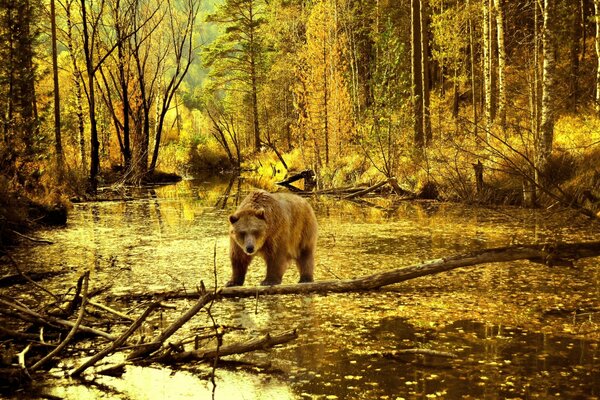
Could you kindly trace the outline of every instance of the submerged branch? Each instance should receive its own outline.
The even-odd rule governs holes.
[[[61,352],[71,341],[74,337],[78,330],[83,320],[85,313],[85,308],[87,300],[88,293],[89,277],[90,272],[86,271],[82,276],[83,286],[82,293],[82,297],[78,317],[72,328],[63,341],[55,348],[44,357],[37,362],[31,366],[30,371],[34,372]]]
[[[283,344],[293,340],[298,337],[296,329],[275,335],[267,334],[264,336],[241,343],[236,343],[229,345],[219,346],[213,349],[187,351],[179,353],[169,353],[159,357],[155,360],[165,363],[176,363],[185,362],[193,360],[199,361],[204,360],[209,360],[235,354],[241,354],[253,351],[271,348],[277,345]]]
[[[160,305],[160,300],[152,303],[150,305],[145,311],[129,328],[126,332],[125,332],[109,346],[87,360],[85,362],[70,373],[70,377],[77,377],[84,371],[95,364],[100,360],[109,355],[121,346],[142,324],[150,314],[155,309]]]
[[[50,316],[45,316],[2,298],[0,298],[0,304],[5,307],[0,307],[0,313],[38,324],[49,326],[56,326],[60,325],[64,327],[72,328],[76,325],[74,322]],[[103,337],[111,341],[115,341],[115,337],[106,332],[80,324],[77,330],[97,336]]]
[[[127,359],[130,360],[138,358],[142,358],[152,353],[160,348],[165,340],[166,340],[171,336],[190,319],[195,315],[207,304],[214,300],[219,295],[215,292],[210,292],[204,294],[200,299],[177,320],[168,327],[153,341],[130,353]]]

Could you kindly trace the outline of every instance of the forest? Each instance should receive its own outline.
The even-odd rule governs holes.
[[[209,311],[210,339],[218,339],[216,363],[223,334],[239,328],[216,324],[210,310],[218,295],[206,291],[229,258],[223,244],[225,214],[250,186],[272,190],[279,183],[306,196],[328,196],[335,199],[311,200],[325,235],[319,235],[325,249],[337,249],[319,261],[333,277],[371,276],[374,260],[395,268],[447,255],[518,243],[536,242],[534,250],[504,259],[570,268],[577,259],[597,256],[598,246],[561,255],[559,241],[597,238],[597,220],[600,215],[600,0],[0,0],[0,133],[0,266],[22,276],[21,264],[47,260],[78,265],[74,251],[95,253],[92,261],[81,258],[94,272],[79,277],[75,294],[68,291],[70,315],[83,325],[87,286],[96,278],[111,281],[108,265],[135,275],[133,281],[149,289],[154,284],[135,272],[150,259],[169,270],[175,259],[198,264],[182,254],[188,251],[210,267],[201,284],[180,284],[174,271],[169,278],[188,289],[195,285]],[[560,308],[536,296],[544,278],[533,272],[528,268],[535,289],[527,288],[515,302],[514,316],[534,311],[559,313],[577,339],[586,336],[577,315],[588,315],[595,341],[598,337],[598,272],[567,272],[574,279]],[[371,245],[380,252],[372,259],[354,255],[361,263],[350,276],[331,266],[345,262],[338,247],[348,250],[352,231],[338,232],[348,215],[382,227],[356,227],[360,235],[374,228]],[[507,324],[531,333],[531,341],[544,332],[538,314],[525,322],[503,319],[500,305],[493,303],[474,329],[498,340]],[[84,235],[48,233],[58,243],[68,237],[75,249],[62,254],[21,248],[23,242],[45,243],[33,237],[41,226],[68,226],[75,208],[73,223]],[[597,342],[585,343],[586,357],[593,352],[594,370],[582,378],[581,393],[598,396]],[[400,244],[416,251],[415,257],[390,253],[396,246],[385,229],[406,229],[418,245]],[[529,385],[540,376],[500,383],[491,391],[508,396],[546,395],[555,388],[511,393],[513,384]],[[166,233],[175,220],[179,229],[202,238],[202,245],[191,250]],[[450,322],[437,315],[433,304],[426,315],[435,329],[472,318],[462,313]],[[271,346],[298,338],[295,330],[250,346]],[[401,216],[432,231],[430,240],[420,237],[417,229],[400,225]],[[2,305],[39,322],[42,317],[11,303],[1,294]],[[166,244],[152,236],[154,225],[179,252],[167,258]],[[481,280],[501,291],[499,298],[513,298],[485,271]],[[473,236],[444,238],[434,224],[455,234],[473,231]],[[456,358],[455,353],[420,351],[427,357]],[[577,278],[587,296],[583,306],[577,305]],[[426,394],[428,378],[420,377],[414,393]],[[470,285],[453,275],[449,287],[469,289]],[[13,338],[0,330],[0,354]],[[377,296],[372,302],[390,318],[388,307]],[[426,325],[409,313],[410,327],[422,329]],[[357,205],[351,201],[366,194],[378,199]],[[346,381],[366,372],[337,372]],[[151,304],[137,326],[163,303]],[[497,226],[488,210],[502,210]],[[53,289],[59,291],[74,277],[72,273]],[[552,274],[551,288],[562,289],[559,278]],[[144,248],[146,258],[129,252],[137,246]],[[179,209],[156,199],[182,201]],[[448,220],[436,221],[439,209],[448,214]],[[266,313],[280,309],[268,299]],[[112,232],[111,222],[130,235]],[[172,356],[163,347],[159,362]],[[188,222],[201,219],[205,225],[191,227]],[[217,214],[206,217],[204,207],[211,207]],[[333,398],[351,396],[351,392],[336,392]],[[304,187],[288,185],[304,177]],[[309,369],[320,362],[303,360]],[[335,206],[339,198],[353,204]],[[502,283],[516,278],[501,274]],[[48,327],[63,324],[47,319]],[[395,394],[384,387],[379,395]],[[0,364],[0,390],[4,383]],[[156,245],[147,249],[145,239]],[[537,245],[545,239],[553,245]]]
[[[423,188],[436,188],[431,195],[447,200],[478,201],[535,206],[557,202],[595,214],[598,180],[595,165],[600,89],[596,5],[591,0],[521,1],[284,1],[240,0],[211,3],[198,0],[51,1],[22,0],[2,6],[2,55],[7,62],[1,68],[2,112],[2,193],[19,193],[45,203],[96,191],[99,184],[151,182],[159,178],[157,170],[185,177],[203,172],[254,171],[262,175],[285,174],[289,171],[314,170],[320,188],[372,182],[396,176],[402,188],[418,194]],[[476,174],[472,166],[481,161],[484,174]]]

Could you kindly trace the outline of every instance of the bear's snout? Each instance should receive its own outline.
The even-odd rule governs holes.
[[[246,253],[250,255],[250,254],[254,253],[255,247],[254,249],[254,245],[250,244],[249,243],[246,247]]]

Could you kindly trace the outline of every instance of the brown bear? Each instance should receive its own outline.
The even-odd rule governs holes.
[[[317,236],[317,222],[313,209],[305,199],[290,193],[270,193],[262,190],[258,190],[248,195],[241,203],[235,212],[229,216],[230,226],[230,256],[232,267],[232,276],[226,286],[236,286],[243,285],[248,267],[255,255],[259,255],[265,260],[267,267],[266,276],[260,285],[276,285],[280,283],[290,261],[295,260],[300,272],[300,282],[313,282],[314,258]]]

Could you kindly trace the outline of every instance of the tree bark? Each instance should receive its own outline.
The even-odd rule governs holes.
[[[482,264],[526,260],[551,266],[572,266],[574,260],[600,256],[600,241],[595,242],[522,245],[485,249],[465,254],[432,260],[422,263],[373,274],[353,279],[319,281],[310,283],[288,284],[272,286],[242,286],[221,288],[217,292],[218,297],[254,297],[260,295],[301,294],[316,293],[341,292],[354,292],[375,290],[385,286],[402,282],[412,279],[460,268]],[[133,298],[145,298],[158,296],[166,298],[198,298],[198,293],[183,293],[179,290],[166,292],[116,295],[114,297]]]

